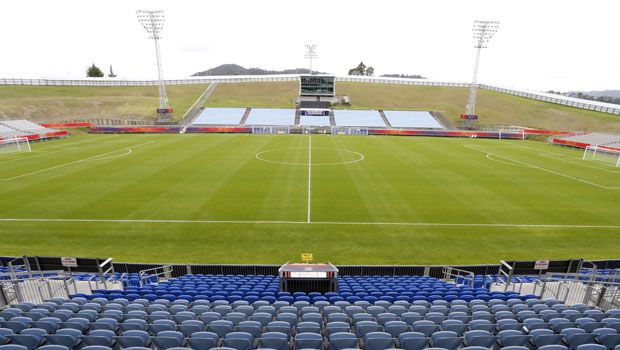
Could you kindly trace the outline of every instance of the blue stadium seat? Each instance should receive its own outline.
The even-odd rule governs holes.
[[[259,343],[261,348],[267,348],[277,350],[289,350],[289,337],[287,334],[279,332],[264,332],[259,339]]]

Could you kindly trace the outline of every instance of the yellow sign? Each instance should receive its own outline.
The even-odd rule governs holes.
[[[314,260],[313,259],[313,254],[311,253],[302,253],[301,256],[301,260],[306,262]]]

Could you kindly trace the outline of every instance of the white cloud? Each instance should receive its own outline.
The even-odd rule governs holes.
[[[139,9],[163,9],[167,15],[161,47],[166,78],[182,77],[225,63],[272,69],[294,68],[308,66],[303,57],[304,42],[318,43],[319,58],[313,66],[319,70],[342,75],[361,60],[375,68],[377,74],[390,73],[421,74],[431,79],[468,81],[471,77],[474,54],[471,36],[471,21],[481,18],[501,20],[500,29],[482,56],[479,81],[531,89],[579,90],[619,88],[620,72],[616,61],[620,50],[612,41],[620,26],[616,18],[620,5],[616,0],[600,0],[595,2],[548,0],[437,0],[433,1],[399,0],[369,1],[340,0],[336,1],[320,0],[309,2],[277,0],[178,1],[64,0],[22,0],[0,2],[2,42],[3,54],[0,58],[0,77],[83,77],[86,67],[93,61],[106,71],[111,63],[120,78],[154,78],[156,74],[153,46],[136,20],[135,11]]]

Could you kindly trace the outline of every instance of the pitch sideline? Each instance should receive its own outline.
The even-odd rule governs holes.
[[[555,228],[559,229],[566,228],[612,229],[620,229],[620,225],[590,225],[568,224],[522,224],[500,223],[449,223],[427,222],[370,222],[348,221],[314,221],[310,222],[304,221],[268,220],[195,220],[151,219],[75,219],[53,218],[0,218],[0,222],[47,222],[51,223],[55,222],[68,223],[139,223],[172,224],[255,224],[300,225],[330,225],[387,226],[448,227],[486,227],[509,228]]]

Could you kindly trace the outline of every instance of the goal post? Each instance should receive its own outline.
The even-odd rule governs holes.
[[[4,139],[0,139],[0,154],[14,153],[17,152],[30,152],[31,150],[30,144],[28,138],[24,137],[14,137],[12,138]]]
[[[584,151],[582,159],[585,160],[591,160],[598,161],[610,164],[620,168],[620,150],[606,147],[598,146],[587,146]]]
[[[525,130],[521,129],[499,129],[498,134],[498,138],[501,139],[517,139],[524,140],[526,139],[526,135]]]

